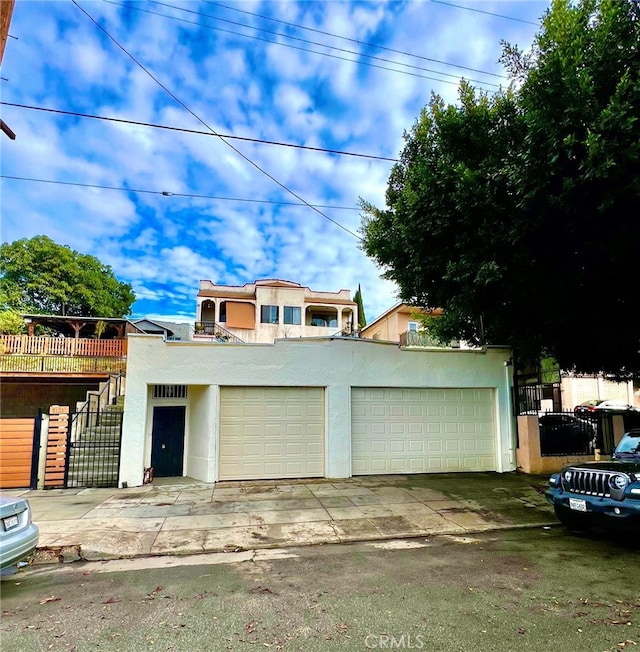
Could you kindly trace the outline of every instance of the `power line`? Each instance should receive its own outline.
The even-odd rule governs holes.
[[[36,106],[0,101],[0,105],[52,113],[77,117],[87,118],[133,125],[207,136],[208,137],[215,136],[228,139],[263,144],[341,155],[394,162],[398,162],[397,158],[386,157],[317,147],[307,146],[297,144],[224,134],[219,134],[208,131],[202,131],[138,121],[127,119],[110,117]]]
[[[309,205],[301,202],[290,202],[261,199],[216,196],[191,193],[183,193],[179,192],[142,189],[75,182],[34,178],[0,174],[0,178],[11,180],[42,183],[96,189],[126,192],[131,193],[150,194],[168,197],[176,197],[225,201],[293,206],[307,206]],[[357,207],[313,204],[315,208],[328,208],[336,210],[361,210]]]
[[[321,30],[281,20],[229,6],[221,3],[210,0],[202,0],[207,4],[219,6],[226,9],[249,15],[295,28],[325,35],[342,40],[353,43],[411,57],[418,59],[469,71],[500,78],[507,78],[503,75],[490,72],[445,61],[391,48],[368,42],[363,41]]]
[[[177,6],[157,0],[148,0],[154,4],[178,10],[249,29],[293,40],[309,45],[315,45],[359,57],[364,57],[425,72],[435,73],[443,76],[456,78],[456,85],[460,76],[440,71],[421,67],[377,56],[338,47],[314,41],[310,41],[302,38],[245,24]],[[497,87],[500,85],[471,79],[475,83],[485,83]],[[326,53],[319,53],[314,50],[304,50],[325,56]],[[272,41],[268,42],[278,45],[286,45]],[[335,36],[331,34],[326,32],[323,34],[334,37]],[[247,36],[242,34],[237,34],[240,36]],[[395,72],[405,72],[395,70]]]
[[[514,17],[503,15],[482,10],[470,7],[455,4],[443,1],[444,0],[431,0],[431,2],[460,9],[474,12],[492,16],[514,21],[536,26],[540,25],[538,23]]]
[[[286,43],[282,43],[261,37],[237,32],[199,23],[183,18],[153,11],[135,6],[126,5],[112,0],[103,0],[108,3],[141,12],[195,25],[199,27],[254,40],[313,54],[383,70],[402,74],[418,78],[457,86],[459,82],[456,76],[456,81],[449,80],[400,69],[388,67],[365,61],[360,61],[345,57],[298,46]],[[222,21],[226,20],[212,16],[170,5],[163,5],[173,8]],[[501,86],[495,83],[475,80],[468,80],[478,84],[484,84],[498,88]],[[360,53],[351,53],[356,56],[361,57],[378,58],[371,55]],[[232,23],[251,29],[268,32],[268,31],[238,23]],[[280,36],[300,41],[305,40],[276,32]],[[396,65],[408,67],[416,67],[400,62],[391,62]],[[455,77],[454,75],[438,71],[431,71],[437,74]],[[341,50],[329,45],[317,44],[325,48]],[[426,69],[417,68],[421,71]]]
[[[275,183],[284,190],[306,205],[322,217],[331,222],[360,241],[363,239],[355,233],[334,220],[323,212],[310,204],[300,196],[252,160],[224,138],[219,136],[220,135],[183,102],[159,80],[141,63],[130,53],[104,28],[87,12],[78,4],[77,0],[72,0],[73,4],[77,6],[93,23],[143,71],[154,81],[176,102],[196,119],[205,127],[218,136],[223,143],[224,143],[252,166]]]

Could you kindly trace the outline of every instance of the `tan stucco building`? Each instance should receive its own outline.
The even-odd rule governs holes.
[[[338,333],[349,334],[358,322],[357,305],[351,298],[349,289],[342,289],[336,292],[316,291],[291,281],[276,279],[263,279],[240,286],[218,285],[209,280],[201,280],[197,299],[195,339],[210,337],[227,331],[247,343],[271,343],[278,338],[295,338],[334,335]]]

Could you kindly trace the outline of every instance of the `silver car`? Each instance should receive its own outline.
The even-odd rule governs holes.
[[[0,576],[11,575],[28,564],[37,546],[39,539],[39,527],[32,522],[31,508],[27,499],[8,495],[0,495]]]

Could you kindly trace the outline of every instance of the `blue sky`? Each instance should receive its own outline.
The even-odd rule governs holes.
[[[382,207],[390,169],[402,148],[404,130],[409,130],[433,91],[455,104],[459,79],[464,77],[490,92],[506,82],[499,62],[501,39],[528,49],[548,1],[455,2],[223,1],[17,1],[2,64],[0,116],[18,136],[13,142],[1,133],[2,242],[41,234],[110,265],[118,279],[131,283],[137,296],[132,315],[194,321],[199,279],[238,286],[264,277],[291,280],[320,291],[361,288],[369,322],[397,301],[396,289],[358,247],[359,197]],[[358,157],[304,148],[315,148],[368,155]],[[173,129],[143,126],[132,122],[162,125]],[[287,147],[254,140],[302,146]],[[87,114],[119,121],[77,116]]]

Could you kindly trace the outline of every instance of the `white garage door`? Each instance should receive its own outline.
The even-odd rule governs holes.
[[[494,399],[493,389],[352,388],[352,471],[353,475],[469,471],[496,471]]]
[[[220,435],[219,476],[220,480],[319,477],[324,477],[324,388],[241,387],[222,387],[220,401]]]

